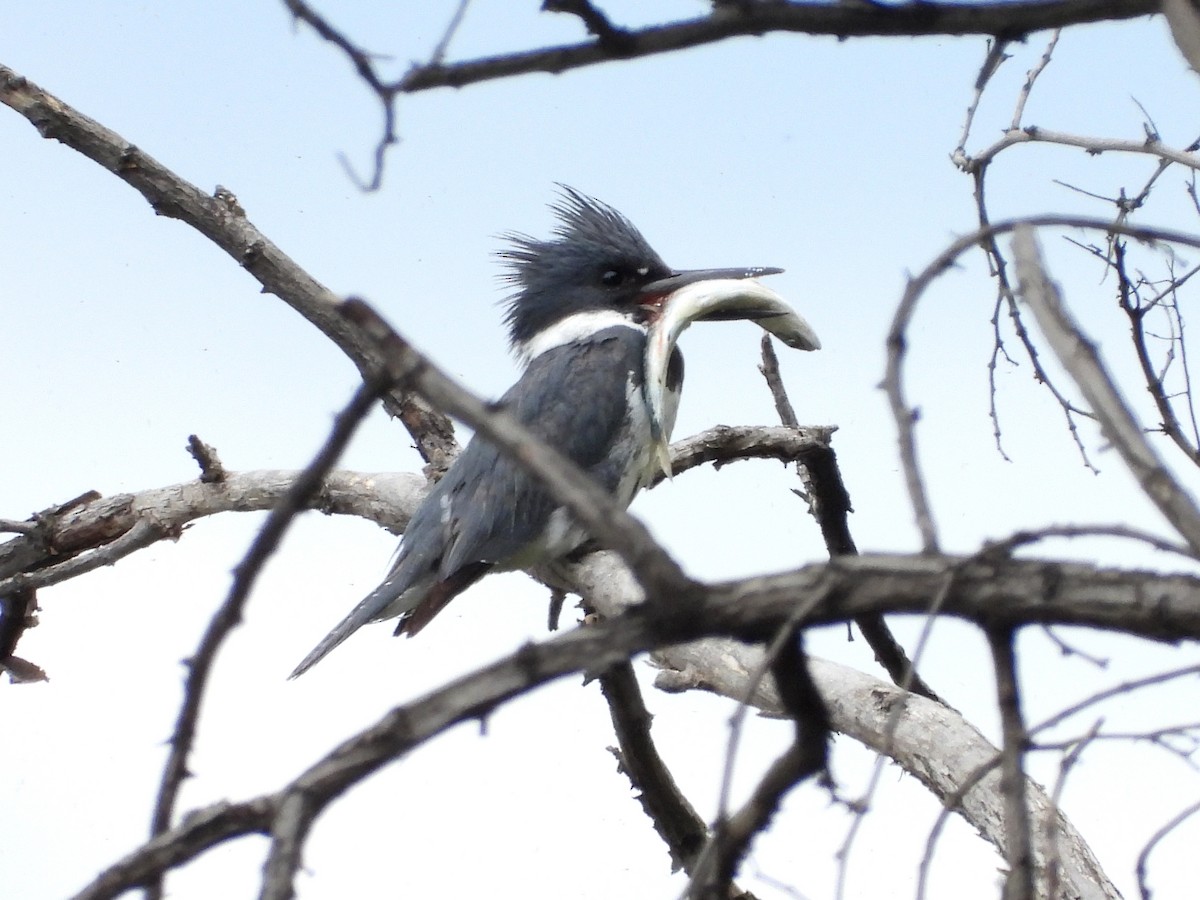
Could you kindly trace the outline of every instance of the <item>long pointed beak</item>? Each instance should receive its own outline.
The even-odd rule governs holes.
[[[727,269],[679,273],[653,284],[670,289],[666,295],[653,293],[658,300],[658,314],[654,319],[648,335],[644,389],[649,415],[651,435],[658,460],[664,471],[670,476],[670,462],[667,448],[670,424],[665,423],[666,382],[668,361],[679,336],[693,321],[751,319],[792,348],[810,351],[820,349],[821,343],[813,328],[776,293],[753,279],[756,275],[776,273],[777,269]]]
[[[753,267],[749,268],[731,268],[688,270],[676,272],[666,278],[649,283],[641,289],[644,296],[664,297],[688,285],[707,280],[738,280],[751,279],[769,275],[782,273],[784,269],[772,267]]]

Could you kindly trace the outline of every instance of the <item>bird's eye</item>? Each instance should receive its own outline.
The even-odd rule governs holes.
[[[604,272],[601,276],[601,283],[606,287],[618,287],[624,282],[625,278],[624,273],[614,269],[611,269]]]

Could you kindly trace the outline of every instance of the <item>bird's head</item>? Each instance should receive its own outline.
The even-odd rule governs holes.
[[[505,317],[513,346],[520,349],[539,333],[570,316],[581,313],[611,311],[639,323],[646,322],[654,310],[654,299],[646,294],[644,288],[674,274],[636,228],[622,213],[569,187],[562,186],[562,199],[551,207],[558,221],[549,240],[541,240],[522,234],[507,234],[509,246],[498,254],[509,266],[502,279],[513,288]]]
[[[548,241],[516,233],[506,235],[510,246],[497,254],[509,265],[502,279],[516,290],[508,297],[506,319],[513,349],[527,358],[538,353],[537,348],[577,339],[590,332],[622,322],[649,327],[665,317],[671,320],[669,345],[691,321],[754,320],[794,348],[813,350],[821,346],[812,329],[771,291],[751,279],[783,271],[767,267],[672,270],[650,246],[634,225],[617,210],[562,184],[562,199],[551,208],[559,221]]]
[[[558,221],[548,241],[517,233],[504,235],[510,245],[497,254],[509,267],[501,279],[515,290],[507,301],[506,322],[513,348],[522,352],[536,336],[573,315],[592,312],[614,314],[636,324],[648,325],[654,322],[671,296],[685,286],[716,279],[747,279],[783,271],[775,268],[712,269],[677,271],[667,265],[630,221],[617,210],[570,187],[561,184],[562,199],[551,207]],[[742,309],[729,314],[718,310],[704,317],[710,320],[733,318],[754,318],[754,311]]]

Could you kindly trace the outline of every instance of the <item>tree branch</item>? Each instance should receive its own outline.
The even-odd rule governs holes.
[[[788,792],[803,780],[826,772],[831,726],[828,710],[810,671],[809,660],[803,649],[803,630],[788,623],[767,652],[770,673],[783,708],[794,723],[794,739],[787,749],[770,765],[746,802],[734,815],[717,822],[689,887],[688,896],[697,900],[728,897],[732,891],[732,880],[754,837],[766,829]]]
[[[612,667],[599,676],[600,686],[608,706],[620,748],[611,748],[618,761],[619,769],[626,774],[634,789],[640,791],[638,800],[670,852],[673,870],[683,869],[690,874],[707,837],[707,826],[681,791],[657,750],[650,735],[651,716],[646,707],[631,664],[627,662]]]
[[[1034,871],[1031,828],[1027,797],[1027,780],[1023,769],[1027,739],[1021,708],[1021,701],[1014,644],[1015,632],[1010,626],[985,628],[995,672],[997,703],[1001,718],[1003,744],[1000,756],[1000,790],[1004,800],[1005,855],[1009,866],[1004,889],[1004,900],[1032,900],[1034,893]]]
[[[228,474],[222,482],[205,484],[197,480],[161,488],[94,499],[60,515],[38,521],[38,533],[13,538],[0,546],[0,594],[32,584],[45,585],[59,583],[79,573],[64,569],[62,564],[46,570],[40,569],[49,560],[97,552],[137,530],[142,522],[152,522],[157,539],[178,536],[186,524],[204,517],[231,511],[245,512],[269,510],[290,490],[299,473],[295,471],[267,470]],[[369,519],[399,534],[427,489],[424,477],[407,473],[364,473],[339,471],[330,473],[309,507],[330,514],[347,514]],[[123,553],[111,553],[107,565],[140,547],[140,542],[132,540],[122,546]]]
[[[220,481],[192,481],[167,487],[105,497],[93,494],[27,521],[10,523],[17,537],[0,544],[0,593],[50,586],[116,561],[156,541],[181,537],[184,527],[195,520],[224,512],[269,511],[291,487],[299,472],[295,471],[269,470],[238,473],[224,472]],[[330,473],[308,507],[329,514],[353,515],[373,521],[395,534],[402,533],[413,510],[428,489],[424,477],[406,473],[361,473],[342,470]],[[762,426],[718,426],[671,445],[675,475],[710,461],[719,466],[745,458],[771,458],[792,462],[826,436],[828,428],[814,427],[797,430]]]
[[[372,356],[372,350],[338,313],[339,298],[306,272],[254,226],[231,193],[221,188],[210,197],[113,131],[94,121],[5,66],[0,65],[0,102],[27,118],[45,138],[57,140],[105,168],[143,195],[157,214],[171,217],[188,224],[230,256],[261,284],[264,292],[276,295],[321,331],[352,361],[365,378],[379,367],[379,360]],[[452,425],[444,414],[398,389],[389,393],[383,403],[391,414],[400,418],[414,439],[425,461],[438,472],[447,468],[457,451]]]
[[[857,554],[858,550],[850,531],[848,517],[852,509],[849,493],[842,478],[836,455],[830,444],[832,428],[827,436],[797,457],[797,470],[806,488],[809,511],[818,524],[831,557]],[[878,661],[895,683],[919,695],[942,702],[940,698],[921,677],[881,615],[855,619],[856,624]],[[782,380],[777,357],[770,336],[765,334],[761,342],[762,363],[760,369],[772,394],[777,412],[785,426],[797,427],[798,421]]]
[[[1176,480],[1146,439],[1142,430],[1112,381],[1094,345],[1084,335],[1065,307],[1055,285],[1049,280],[1032,229],[1022,225],[1014,233],[1013,246],[1023,299],[1029,304],[1047,341],[1099,419],[1104,435],[1117,449],[1144,492],[1195,552],[1200,553],[1200,510],[1182,485]]]
[[[887,338],[887,361],[883,384],[898,432],[899,453],[914,517],[926,552],[938,552],[939,543],[928,496],[917,456],[916,437],[917,412],[905,396],[903,370],[907,355],[907,333],[921,297],[932,282],[955,264],[959,256],[983,242],[1022,227],[1055,227],[1093,229],[1106,233],[1127,235],[1143,241],[1159,241],[1200,248],[1200,238],[1193,234],[1165,229],[1138,227],[1087,217],[1046,215],[991,224],[955,240],[908,283],[894,314]]]
[[[722,605],[704,599],[696,609],[668,608],[647,616],[645,608],[634,609],[593,627],[584,628],[520,650],[388,713],[380,722],[348,740],[277,793],[238,804],[218,804],[185,817],[179,825],[128,855],[76,896],[76,900],[110,898],[233,837],[271,832],[289,797],[300,793],[319,810],[364,778],[455,723],[482,716],[533,687],[573,672],[597,672],[654,646],[675,645],[711,635],[753,633],[788,622],[794,611],[796,592],[767,604],[743,602],[756,593],[757,579],[751,579],[742,599]],[[997,752],[955,712],[847,668],[813,660],[813,675],[829,709],[833,727],[889,754],[941,796],[947,795],[981,759],[992,759]],[[1087,567],[1058,564],[1060,591],[1042,595],[1040,605],[1070,618],[1087,609],[1112,605],[1120,592],[1113,583],[1099,594],[1084,588],[1097,573],[1083,573]],[[1021,576],[1004,572],[973,572],[968,566],[956,581],[956,590],[946,600],[947,612],[984,617],[1004,608],[996,589]],[[1062,819],[1064,875],[1073,885],[1086,878],[1080,897],[1115,897],[1085,845]],[[729,656],[715,677],[743,678],[761,659],[761,651],[729,640],[671,647],[663,651],[681,662],[691,653],[719,650]],[[1176,608],[1189,595],[1200,631],[1200,580],[1146,575],[1140,589],[1155,596],[1155,610]],[[986,777],[962,799],[964,814],[995,842],[999,792]],[[784,710],[769,678],[752,699],[777,712]],[[833,592],[850,597],[841,587],[852,576],[830,563],[817,567],[831,575]],[[576,577],[587,574],[594,584],[607,580],[602,568],[584,563],[571,568]],[[628,593],[632,581],[606,583],[607,590]],[[907,572],[911,560],[896,557],[890,566]],[[1036,816],[1060,815],[1036,801]],[[905,705],[895,728],[890,728],[896,704]],[[1003,569],[1028,570],[1030,563],[1011,563]],[[1129,581],[1130,573],[1110,573],[1118,581]],[[590,560],[615,559],[611,554],[600,554]],[[871,556],[853,562],[873,562]]]
[[[719,3],[709,16],[633,30],[624,30],[620,42],[600,40],[446,64],[417,65],[387,88],[396,93],[410,93],[442,87],[461,87],[475,83],[537,72],[556,74],[617,59],[630,59],[676,51],[742,36],[758,36],[780,32],[847,37],[943,35],[991,35],[1015,40],[1035,31],[1100,21],[1134,18],[1159,12],[1157,0],[1032,0],[1004,3],[908,3],[889,5],[874,3],[837,4],[757,0],[747,3]]]
[[[241,621],[243,609],[259,572],[279,545],[297,512],[306,507],[349,442],[358,426],[381,394],[391,386],[391,379],[375,374],[361,386],[337,418],[331,433],[308,467],[303,470],[272,510],[240,563],[235,567],[233,583],[225,600],[211,619],[194,654],[188,660],[184,696],[169,744],[170,750],[152,814],[151,838],[168,831],[179,790],[188,774],[187,761],[191,751],[209,675],[225,639]],[[146,888],[147,900],[162,896],[162,881],[152,881]]]

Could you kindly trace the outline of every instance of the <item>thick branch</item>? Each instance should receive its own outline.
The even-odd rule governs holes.
[[[946,35],[991,35],[1013,40],[1035,31],[1097,21],[1126,19],[1152,14],[1159,11],[1158,0],[1037,0],[1003,3],[941,3],[909,2],[896,5],[873,3],[798,3],[781,0],[756,0],[752,2],[720,3],[710,16],[634,30],[621,30],[621,41],[600,40],[453,63],[416,66],[388,88],[393,92],[410,93],[441,87],[455,87],[536,72],[557,73],[618,59],[628,59],[672,52],[741,36],[759,36],[777,31],[840,37]]]
[[[289,488],[298,472],[278,470],[225,473],[219,482],[194,481],[130,494],[83,498],[83,502],[67,504],[63,510],[36,516],[32,521],[11,523],[17,536],[0,545],[0,593],[57,584],[100,565],[109,565],[152,542],[180,537],[186,524],[204,517],[230,511],[248,512],[270,510]],[[354,515],[378,523],[396,535],[402,533],[413,510],[427,489],[426,479],[416,474],[331,472],[309,507],[326,513]],[[720,465],[746,458],[773,458],[792,462],[827,435],[829,428],[815,427],[799,429],[718,426],[672,445],[673,470],[677,474],[708,462]],[[107,555],[93,564],[92,557],[102,549]]]
[[[298,472],[271,470],[228,474],[223,482],[211,483],[193,481],[132,494],[119,494],[95,500],[39,522],[36,534],[19,536],[0,545],[0,592],[56,583],[72,576],[58,567],[38,568],[53,560],[62,560],[106,546],[135,530],[141,521],[154,523],[159,536],[179,535],[186,524],[201,518],[226,511],[261,511],[271,509],[290,488]],[[328,514],[348,514],[370,519],[400,534],[427,489],[424,477],[407,473],[378,474],[339,471],[331,473],[309,506]]]
[[[551,680],[573,672],[597,672],[646,649],[722,634],[742,634],[787,622],[794,612],[794,601],[766,607],[731,605],[719,609],[706,602],[694,610],[675,608],[648,615],[635,609],[594,627],[579,629],[537,645],[528,645],[507,658],[480,669],[388,714],[380,722],[345,742],[278,793],[239,804],[219,804],[186,817],[180,825],[127,856],[77,896],[77,900],[107,899],[148,880],[165,867],[178,866],[233,836],[271,831],[277,818],[289,808],[288,799],[298,794],[319,808],[384,765],[456,723],[484,715],[506,701]],[[830,711],[834,728],[887,752],[941,796],[948,796],[978,764],[994,758],[996,751],[953,711],[849,669],[813,660],[813,675]],[[1115,897],[1081,841],[1076,846],[1068,823],[1060,819],[1065,877],[1081,885],[1079,897]],[[999,795],[992,775],[981,780],[963,799],[964,814],[995,841]],[[713,677],[755,670],[754,650],[732,641],[675,647],[664,653],[677,654],[716,647],[729,656]],[[766,679],[753,701],[776,711],[783,710],[771,681]],[[607,578],[600,567],[574,566],[574,571],[593,580]],[[895,705],[905,704],[897,727],[891,728]],[[1200,580],[1191,585],[1200,619]],[[631,582],[609,582],[627,597]],[[956,596],[950,596],[946,608],[959,609]],[[1038,817],[1048,814],[1044,803],[1036,808]],[[1058,598],[1048,594],[1044,600],[1053,607]]]
[[[254,227],[232,193],[220,187],[211,197],[120,136],[51,95],[8,68],[0,65],[0,102],[27,118],[45,138],[57,140],[91,159],[142,194],[157,214],[175,218],[189,225],[228,254],[263,286],[263,292],[275,294],[326,335],[345,353],[365,377],[380,367],[371,347],[338,313],[338,298]],[[427,463],[444,470],[457,451],[449,418],[411,395],[396,389],[385,398],[385,406],[406,425]]]
[[[1004,799],[1000,790],[999,753],[960,713],[841,664],[812,658],[809,667],[829,711],[833,729],[889,757],[962,816],[1003,853],[1005,849]],[[772,677],[751,682],[764,663],[763,648],[721,637],[655,650],[650,657],[661,670],[655,684],[666,691],[706,690],[781,717],[786,713]],[[1037,786],[1027,782],[1028,800],[1033,820],[1035,867],[1042,884],[1049,860],[1058,860],[1060,883],[1073,888],[1062,895],[1097,900],[1120,897],[1079,833]],[[572,576],[593,606],[612,614],[636,596],[636,585],[612,554],[595,554],[573,569]]]

